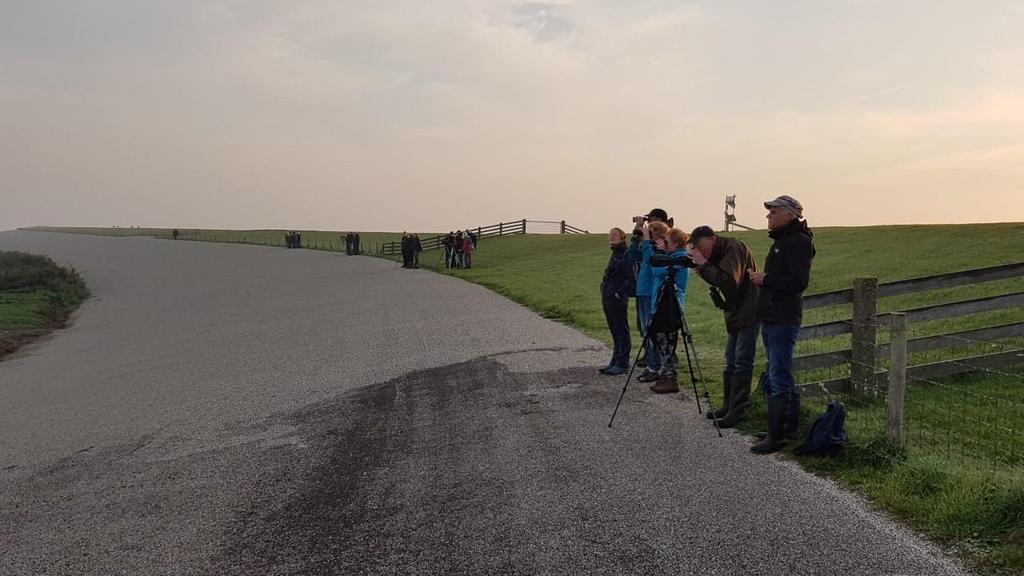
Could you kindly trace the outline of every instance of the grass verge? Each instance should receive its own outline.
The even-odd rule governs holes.
[[[64,325],[72,313],[90,295],[84,282],[76,271],[59,266],[47,257],[19,252],[0,251],[0,359],[26,343]]]

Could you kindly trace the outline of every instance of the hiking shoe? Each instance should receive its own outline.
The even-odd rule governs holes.
[[[626,374],[628,371],[628,369],[622,367],[616,366],[612,366],[602,372],[606,375],[611,376],[616,376]]]
[[[649,388],[656,394],[665,394],[676,393],[680,390],[678,385],[677,376],[664,375],[659,377],[656,383]]]
[[[645,369],[643,373],[637,378],[638,381],[648,383],[657,381],[659,378],[659,374],[655,372]]]

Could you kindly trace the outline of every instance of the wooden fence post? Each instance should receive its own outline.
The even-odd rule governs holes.
[[[887,406],[887,435],[890,441],[901,448],[905,446],[904,423],[904,404],[907,381],[907,316],[903,313],[893,313],[891,317],[891,334],[888,391],[886,402]]]
[[[521,224],[522,228],[522,232],[521,233],[525,235],[527,230],[527,220],[525,219],[523,219]]]
[[[502,236],[503,234],[503,224],[501,223],[499,223],[499,236]]]
[[[850,382],[854,393],[864,395],[874,395],[878,392],[875,378],[875,368],[877,337],[877,278],[863,277],[855,280],[853,288],[853,302]]]
[[[563,221],[560,221],[560,234],[564,235],[565,233],[566,235],[566,224],[565,220],[561,220]]]

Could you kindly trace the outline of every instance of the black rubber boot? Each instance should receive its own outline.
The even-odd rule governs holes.
[[[719,419],[719,428],[734,428],[745,418],[746,412],[750,402],[750,388],[752,380],[752,374],[744,374],[733,377],[732,395],[729,404],[729,411],[725,416]]]
[[[723,371],[723,403],[722,407],[712,413],[712,411],[708,411],[706,415],[708,419],[716,419],[720,420],[725,417],[729,410],[732,389],[733,373],[729,371]]]
[[[788,409],[787,428],[787,438],[791,440],[795,440],[799,438],[799,427],[801,403],[800,395],[798,391],[793,391],[790,396],[790,401]]]
[[[790,403],[790,398],[785,396],[775,396],[769,398],[769,429],[767,438],[749,448],[753,452],[759,454],[768,454],[778,451],[786,445],[787,422],[789,418],[788,410]]]

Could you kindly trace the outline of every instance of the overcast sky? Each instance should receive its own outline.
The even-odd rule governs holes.
[[[720,222],[724,195],[738,194],[740,220],[763,227],[762,200],[786,193],[801,199],[812,226],[1024,220],[1024,1],[714,1],[689,3],[650,1],[524,3],[486,0],[365,2],[323,1],[145,1],[5,0],[0,3],[0,229],[40,224],[298,228],[437,231],[522,218],[563,220],[593,230],[628,224],[630,215],[661,205],[684,226]]]

